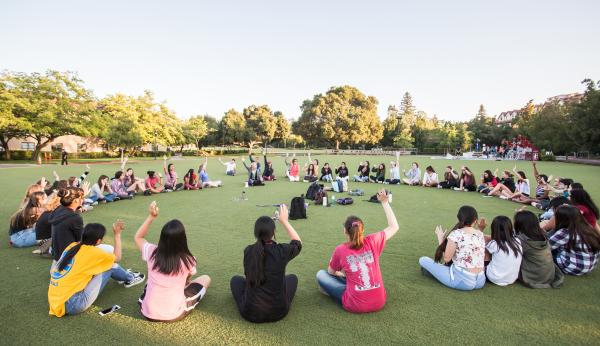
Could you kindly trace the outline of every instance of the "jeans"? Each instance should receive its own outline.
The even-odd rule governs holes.
[[[367,176],[363,176],[355,175],[353,178],[355,182],[367,182],[369,181],[369,177]]]
[[[330,174],[326,174],[328,175],[323,175],[320,179],[320,180],[328,182],[332,182],[333,180],[332,175]]]
[[[69,298],[65,304],[66,315],[72,315],[80,313],[88,309],[95,301],[108,282],[109,278],[112,278],[117,281],[128,281],[133,279],[133,275],[125,270],[116,263],[112,268],[93,277],[84,289],[76,293]]]
[[[387,179],[384,181],[390,184],[398,184],[402,181],[399,179]]]
[[[434,262],[434,260],[428,257],[421,257],[419,260],[419,264],[440,282],[450,288],[466,291],[480,289],[484,286],[486,279],[484,271],[478,274],[472,273],[465,269],[453,265],[449,267],[445,265]]]
[[[345,278],[338,277],[330,274],[325,270],[321,270],[317,272],[316,277],[317,282],[321,289],[325,291],[331,298],[341,305],[342,303],[342,296],[346,289],[346,282]]]
[[[10,235],[10,241],[14,247],[20,248],[25,247],[30,247],[36,245],[37,241],[36,240],[36,234],[34,228],[29,228]]]

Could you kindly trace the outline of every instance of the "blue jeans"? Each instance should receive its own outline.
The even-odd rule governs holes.
[[[125,270],[116,263],[112,268],[93,277],[84,289],[76,293],[68,299],[65,305],[66,315],[72,315],[80,313],[88,309],[95,301],[108,282],[109,278],[112,278],[117,281],[128,281],[133,279],[133,275]]]
[[[346,282],[345,278],[341,278],[330,274],[325,270],[319,270],[316,275],[316,279],[319,286],[334,300],[341,305],[342,303],[342,296],[346,288]]]
[[[363,176],[355,175],[354,177],[354,181],[357,182],[367,182],[369,181],[369,177],[368,176],[364,176],[363,178]]]
[[[445,265],[437,263],[432,259],[428,257],[421,257],[419,260],[419,264],[439,281],[446,286],[454,289],[467,291],[471,290],[480,289],[484,286],[486,279],[484,271],[478,274],[472,273],[465,269],[453,265],[449,267]]]
[[[14,247],[20,248],[25,247],[29,247],[33,246],[37,244],[36,238],[36,234],[34,228],[29,228],[10,235],[10,241]]]

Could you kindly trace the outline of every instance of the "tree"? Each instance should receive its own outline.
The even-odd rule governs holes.
[[[11,157],[8,142],[14,138],[27,136],[32,130],[31,124],[23,117],[19,115],[19,110],[26,106],[22,103],[26,102],[15,93],[10,80],[10,75],[7,73],[3,73],[0,77],[0,144],[4,150],[4,155],[6,160],[10,160]]]
[[[377,144],[383,136],[383,128],[377,114],[377,106],[378,102],[375,97],[365,95],[355,87],[347,86],[329,88],[325,95],[319,94],[314,96],[312,100],[305,100],[301,106],[302,114],[294,126],[295,131],[309,141],[318,142],[323,141],[335,145],[337,150],[342,143],[351,145],[364,144]]]
[[[600,153],[600,91],[595,83],[589,79],[585,79],[582,83],[587,86],[582,101],[576,104],[569,105],[571,112],[566,126],[569,130],[570,138],[574,139],[574,147],[580,151],[590,151],[593,153]]]
[[[205,116],[193,116],[186,120],[183,125],[183,134],[187,142],[194,143],[199,150],[201,147],[201,142],[204,137],[208,134],[208,125],[204,117]]]
[[[291,134],[291,126],[288,120],[284,116],[282,112],[276,111],[274,114],[276,126],[276,129],[274,137],[276,139],[282,140],[287,146],[287,140]]]
[[[246,122],[245,127],[245,138],[248,143],[249,150],[251,150],[255,144],[263,143],[266,145],[274,138],[277,130],[277,122],[273,114],[273,113],[267,105],[258,106],[252,105],[247,107],[243,111],[243,116]]]
[[[398,135],[399,125],[399,113],[397,108],[393,105],[388,105],[387,116],[383,123],[383,132],[382,145],[387,146],[393,146],[395,137]]]
[[[474,138],[479,139],[483,143],[491,144],[494,143],[501,143],[498,141],[494,138],[493,129],[494,131],[494,120],[492,117],[488,117],[485,108],[483,104],[481,104],[477,113],[475,117],[467,123],[468,129],[472,134]]]
[[[229,109],[225,114],[221,121],[222,141],[225,143],[244,143],[245,139],[246,131],[246,122],[243,115],[234,109]]]
[[[563,153],[574,148],[575,142],[570,135],[570,130],[568,112],[568,107],[560,104],[558,102],[546,103],[541,110],[530,118],[528,122],[523,124],[519,129],[531,134],[530,139],[537,146],[544,150]]]
[[[108,127],[104,138],[110,149],[111,148],[120,148],[132,155],[134,154],[137,148],[143,144],[143,138],[139,127],[135,119],[123,116],[114,119]]]
[[[41,150],[56,138],[65,135],[73,134],[88,136],[93,132],[96,104],[92,92],[84,88],[83,83],[75,73],[49,70],[43,74],[35,73],[30,74],[22,73],[5,73],[2,77],[4,94],[10,94],[13,101],[10,112],[14,118],[18,118],[27,123],[27,131],[17,133],[20,135],[26,134],[35,140],[35,147],[32,159],[36,161]],[[20,130],[26,130],[22,126]]]
[[[221,128],[220,123],[215,117],[207,115],[202,116],[206,123],[207,129],[207,133],[200,142],[201,146],[212,145],[216,145],[220,143],[222,138],[220,128]]]
[[[532,99],[530,99],[525,106],[520,109],[518,113],[517,118],[515,121],[516,127],[520,129],[523,128],[527,128],[527,124],[531,119],[535,113],[536,109]],[[525,131],[527,130],[519,130],[520,133],[526,136],[530,136],[531,135]]]

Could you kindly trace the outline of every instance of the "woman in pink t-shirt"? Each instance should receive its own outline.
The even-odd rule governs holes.
[[[136,245],[141,252],[143,260],[147,262],[148,281],[143,293],[139,300],[142,316],[151,321],[170,322],[182,319],[193,310],[206,293],[211,281],[210,276],[202,275],[191,281],[192,276],[196,274],[196,259],[188,249],[185,228],[179,220],[172,220],[163,225],[158,245],[152,244],[146,241],[145,237],[152,222],[158,215],[159,209],[154,201],[150,204],[148,217],[136,233],[134,239]],[[173,257],[180,261],[172,261]]]
[[[321,292],[331,297],[348,311],[358,313],[374,312],[382,309],[385,305],[386,295],[379,264],[379,258],[385,246],[386,241],[392,237],[398,230],[398,224],[395,216],[389,204],[387,194],[385,190],[378,191],[377,197],[383,208],[389,225],[383,231],[364,236],[364,225],[361,219],[355,216],[348,217],[344,225],[344,231],[347,241],[336,247],[329,263],[328,269],[319,271],[316,277]]]

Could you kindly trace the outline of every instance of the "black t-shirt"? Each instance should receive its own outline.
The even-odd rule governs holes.
[[[340,167],[336,169],[336,173],[338,176],[339,177],[343,178],[348,176],[348,168],[346,167]]]
[[[72,243],[80,241],[81,239],[83,228],[83,220],[80,214],[76,213],[71,209],[63,206],[61,206],[52,212],[49,221],[51,225],[52,247],[52,256],[54,260],[58,261],[65,248]]]
[[[35,228],[36,236],[36,240],[40,240],[47,239],[51,238],[51,225],[49,221],[52,213],[52,211],[44,211],[40,216],[36,223]]]
[[[516,186],[513,178],[509,177],[509,178],[503,179],[502,178],[501,183],[508,188],[511,192],[515,192]]]
[[[287,263],[300,253],[302,246],[301,241],[293,240],[288,244],[282,244],[274,243],[264,245],[264,283],[258,287],[253,287],[247,286],[245,292],[242,304],[241,315],[246,319],[253,322],[267,322],[280,320],[289,312],[288,300],[286,299],[285,270]],[[246,276],[248,275],[247,270],[250,266],[251,254],[251,245],[244,250],[244,268]]]

